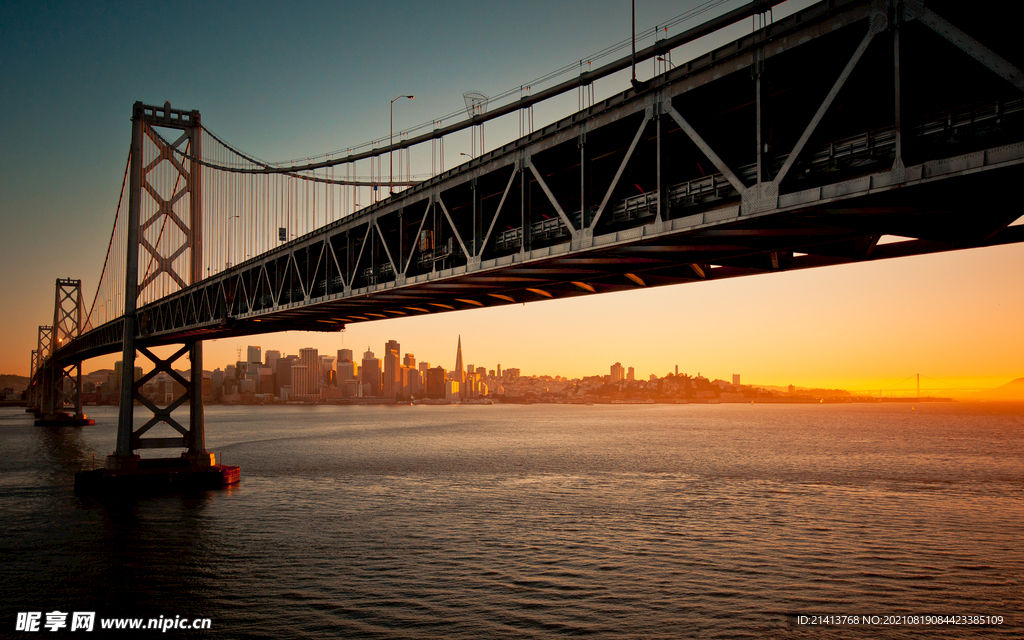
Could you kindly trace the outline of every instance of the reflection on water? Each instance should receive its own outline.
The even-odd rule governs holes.
[[[125,501],[81,499],[72,496],[73,473],[113,447],[115,411],[100,407],[96,427],[36,429],[25,414],[0,413],[0,508],[10,529],[0,540],[4,624],[12,624],[17,610],[96,610],[100,616],[199,616],[212,618],[215,628],[202,637],[549,637],[557,634],[608,637],[1020,637],[1023,556],[1018,531],[1024,506],[1024,407],[999,405],[871,406],[779,406],[724,405],[619,407],[208,407],[208,445],[223,461],[243,467],[242,483],[227,490]],[[1002,614],[1008,624],[989,628],[886,627],[813,629],[796,624],[796,614]]]

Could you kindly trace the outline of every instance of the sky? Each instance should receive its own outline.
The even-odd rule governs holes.
[[[204,124],[235,146],[266,160],[300,158],[349,147],[388,134],[388,102],[397,95],[414,94],[416,99],[395,104],[396,130],[460,109],[467,89],[496,95],[630,37],[629,1],[598,0],[586,3],[547,0],[543,2],[280,2],[126,3],[0,2],[0,117],[0,353],[0,372],[27,375],[39,325],[52,323],[55,278],[82,278],[87,303],[91,301],[109,240],[129,146],[131,107],[136,100],[201,111]],[[380,352],[392,337],[420,359],[452,368],[460,335],[467,364],[521,368],[523,373],[578,377],[608,373],[612,362],[635,367],[639,378],[674,370],[725,379],[738,372],[746,383],[874,390],[908,388],[918,372],[933,389],[990,388],[1024,376],[1024,246],[1017,245],[486,309],[357,324],[338,334],[289,333],[204,343],[207,370],[234,361],[236,348],[253,344],[290,353],[311,345],[332,356],[339,347]],[[664,23],[701,3],[637,0],[637,31]],[[537,110],[537,127],[575,108],[575,95]],[[446,139],[447,167],[457,163],[471,145],[467,132]],[[715,39],[672,53],[677,65],[693,52],[750,31],[748,22]],[[488,124],[488,149],[506,140],[517,121]],[[622,74],[597,83],[598,100],[628,87]],[[429,170],[429,149],[423,157],[413,152],[414,174]],[[85,371],[112,366],[110,357],[86,362]],[[727,1],[701,20],[740,4]],[[650,63],[640,66],[640,78],[651,75]]]

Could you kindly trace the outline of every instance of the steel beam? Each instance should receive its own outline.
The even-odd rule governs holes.
[[[590,224],[589,230],[593,233],[597,226],[598,222],[603,214],[618,183],[641,138],[653,115],[653,110],[649,108],[645,110],[644,117],[633,138],[611,182],[593,219]]]
[[[663,105],[664,112],[670,116],[680,127],[687,136],[701,151],[733,186],[741,194],[746,193],[747,186],[718,155],[711,147],[672,105],[670,101],[666,101]]]
[[[789,154],[783,166],[773,181],[777,188],[781,184],[833,102],[873,39],[875,34],[885,28],[886,21],[883,15],[877,12],[871,20],[868,30],[823,101],[801,135],[793,149]]]
[[[984,66],[1020,90],[1024,92],[1024,73],[1009,62],[975,39],[970,36],[930,9],[925,7],[919,19],[925,25]],[[995,15],[992,19],[999,19]]]

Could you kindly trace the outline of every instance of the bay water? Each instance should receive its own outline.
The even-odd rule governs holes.
[[[210,406],[206,408],[207,446],[221,462],[242,467],[241,483],[221,490],[128,499],[79,498],[73,494],[74,472],[101,464],[116,442],[116,407],[89,408],[95,427],[37,428],[23,409],[0,408],[0,637],[89,637],[83,631],[17,632],[18,612],[95,611],[98,618],[210,618],[209,631],[167,630],[167,637],[228,638],[674,638],[1021,637],[1024,633],[1024,405],[965,403],[778,405]],[[966,617],[976,624],[924,623],[925,616]]]

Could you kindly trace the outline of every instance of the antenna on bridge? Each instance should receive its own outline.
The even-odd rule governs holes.
[[[489,99],[487,95],[478,91],[472,90],[463,93],[466,106],[467,113],[470,119],[486,113]],[[471,129],[471,155],[475,158],[484,153],[484,123],[477,125],[473,125]],[[477,149],[477,132],[479,135],[479,152]]]
[[[631,84],[635,92],[638,93],[646,89],[648,83],[637,80],[636,73],[636,31],[635,8],[635,0],[632,0],[631,5],[631,63],[632,69]]]

